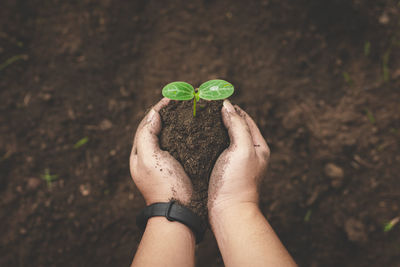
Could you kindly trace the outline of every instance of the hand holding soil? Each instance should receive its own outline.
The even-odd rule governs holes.
[[[251,203],[258,204],[258,188],[259,182],[266,169],[269,156],[269,149],[257,126],[247,113],[237,106],[233,107],[231,103],[225,100],[222,110],[222,116],[223,122],[228,131],[231,145],[222,152],[212,169],[208,191],[208,211],[220,210],[243,203]],[[193,179],[191,181],[181,164],[167,151],[160,150],[158,136],[161,130],[160,110],[168,105],[169,100],[164,98],[152,108],[140,124],[136,133],[130,161],[132,178],[145,198],[147,205],[157,202],[168,201],[173,198],[185,204],[193,203]],[[202,179],[207,187],[207,177],[198,177]]]
[[[166,151],[162,151],[159,146],[158,135],[161,129],[161,122],[159,113],[160,109],[168,104],[169,100],[164,98],[151,109],[140,124],[135,135],[134,142],[130,158],[130,169],[132,177],[136,185],[142,193],[147,205],[157,202],[167,202],[172,198],[177,200],[184,204],[188,204],[192,194],[192,186],[188,176],[183,169],[180,163]]]
[[[218,214],[227,208],[238,206],[243,203],[253,203],[258,206],[259,193],[258,186],[261,178],[265,173],[267,166],[270,152],[269,148],[255,123],[248,114],[237,106],[234,107],[228,100],[224,100],[222,111],[222,116],[224,124],[228,130],[230,141],[230,145],[219,157],[214,167],[210,178],[208,198],[208,207],[210,217]]]
[[[258,208],[259,192],[259,183],[266,170],[270,152],[268,147],[257,126],[247,113],[227,100],[215,111],[222,112],[222,121],[229,133],[230,144],[221,154],[216,161],[211,173],[208,188],[208,195],[203,196],[198,193],[207,187],[208,177],[191,173],[188,167],[190,178],[180,163],[168,152],[160,149],[157,136],[161,131],[161,118],[159,113],[160,109],[167,106],[169,100],[163,99],[148,113],[139,126],[135,138],[131,156],[131,171],[133,179],[146,200],[147,205],[157,202],[166,202],[172,199],[176,199],[196,211],[193,201],[200,201],[200,212],[203,206],[201,200],[208,200],[208,212],[211,226],[226,266],[297,266],[263,215]],[[133,262],[131,266],[159,266],[161,262],[167,266],[194,266],[194,237],[191,231],[180,223],[169,222],[166,218],[152,217],[146,229],[142,240]],[[211,163],[215,162],[208,157],[207,161],[196,161]],[[152,257],[161,253],[165,254],[161,257]],[[177,138],[176,134],[170,138]]]

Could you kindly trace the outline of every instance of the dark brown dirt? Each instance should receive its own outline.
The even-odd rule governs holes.
[[[287,1],[278,0],[236,1],[210,0],[189,1],[181,0],[162,1],[150,0],[121,1],[99,0],[64,1],[54,0],[0,0],[0,125],[0,266],[129,266],[140,240],[140,232],[135,223],[135,217],[145,204],[130,178],[128,163],[133,134],[145,111],[160,99],[162,86],[178,79],[194,84],[219,77],[235,84],[235,93],[231,98],[254,118],[271,148],[271,158],[267,176],[261,188],[261,209],[300,266],[400,266],[400,223],[385,233],[382,225],[400,216],[400,89],[400,8],[397,0],[309,0]],[[222,266],[222,258],[209,231],[196,253],[198,266]],[[57,178],[49,188],[42,177],[46,169]],[[86,136],[90,141],[75,149],[74,144]]]
[[[193,117],[193,101],[173,101],[166,107],[159,111],[164,125],[160,134],[160,145],[162,149],[170,152],[182,165],[185,171],[191,179],[193,186],[194,192],[191,203],[188,206],[207,221],[207,210],[208,188],[209,178],[214,165],[218,157],[229,145],[229,139],[227,131],[223,124],[221,115],[222,101],[207,101],[199,100],[196,117]]]

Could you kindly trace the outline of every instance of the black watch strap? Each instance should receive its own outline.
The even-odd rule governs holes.
[[[172,201],[165,203],[155,203],[148,206],[143,209],[136,218],[136,222],[137,226],[143,230],[145,229],[148,219],[155,216],[162,216],[166,217],[170,221],[177,221],[184,224],[192,230],[196,238],[196,242],[197,244],[201,242],[203,238],[206,229],[206,225],[201,218],[188,208],[181,205],[174,201]]]

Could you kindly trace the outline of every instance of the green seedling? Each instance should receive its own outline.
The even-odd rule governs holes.
[[[309,222],[312,214],[312,210],[310,209],[308,210],[307,211],[304,217],[304,222]]]
[[[28,60],[28,55],[27,55],[21,54],[23,55],[16,55],[10,58],[4,62],[5,63],[0,64],[0,71],[4,70],[7,67],[17,61],[22,60]]]
[[[365,109],[365,112],[367,117],[372,124],[373,124],[377,121],[376,120],[374,116],[370,110],[369,109]]]
[[[207,100],[219,100],[227,98],[233,94],[234,88],[232,84],[223,80],[210,80],[200,85],[200,87],[196,89],[191,85],[185,82],[178,81],[167,84],[162,90],[163,96],[173,100],[193,100],[193,117],[197,116],[196,115],[196,102],[198,102],[200,98]]]
[[[388,222],[384,224],[383,232],[387,232],[391,231],[396,224],[399,223],[400,219],[400,217],[396,217],[394,218]]]
[[[2,162],[4,160],[8,159],[12,154],[12,152],[11,151],[7,151],[4,155],[0,157],[0,162]]]
[[[368,57],[370,53],[371,44],[368,40],[366,43],[365,41],[364,48],[364,55]]]
[[[89,138],[87,137],[85,137],[79,140],[79,141],[74,144],[74,149],[77,149],[86,144],[89,140]]]
[[[42,179],[45,180],[48,187],[49,188],[51,188],[52,184],[52,182],[58,179],[58,175],[54,175],[50,174],[49,168],[48,170],[46,167],[44,174],[42,175]]]
[[[352,85],[353,83],[353,81],[350,76],[349,73],[345,72],[343,72],[343,77],[345,81],[347,84]]]

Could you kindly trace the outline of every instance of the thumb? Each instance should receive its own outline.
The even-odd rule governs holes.
[[[229,137],[230,137],[231,147],[236,147],[240,149],[254,149],[254,148],[250,131],[245,119],[240,116],[236,111],[232,104],[228,100],[224,100],[223,104],[222,113],[222,117],[224,124],[228,131]]]

